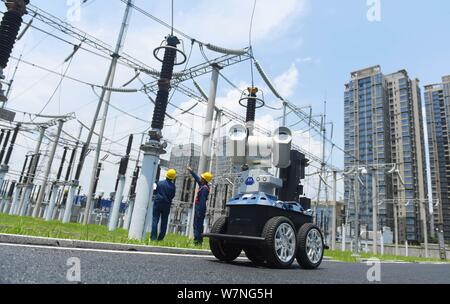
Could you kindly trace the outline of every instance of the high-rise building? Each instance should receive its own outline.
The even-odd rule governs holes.
[[[191,203],[194,201],[195,195],[194,190],[195,186],[195,182],[191,176],[187,171],[186,167],[189,165],[195,170],[197,170],[199,165],[200,153],[200,146],[190,143],[192,144],[181,145],[177,145],[172,148],[171,154],[169,162],[171,168],[175,169],[177,172],[177,178],[175,183],[176,187],[176,192],[174,200],[182,202]]]
[[[414,242],[421,241],[422,235],[420,209],[420,202],[426,199],[426,174],[423,124],[419,83],[417,79],[411,80],[405,70],[387,75],[382,74],[380,66],[375,66],[351,73],[351,81],[346,85],[345,94],[345,168],[365,167],[369,173],[361,178],[362,183],[357,179],[347,175],[345,181],[345,200],[349,207],[349,219],[354,218],[355,194],[359,204],[360,216],[360,224],[372,230],[372,201],[375,194],[372,193],[373,171],[377,174],[377,191],[379,222],[377,227],[388,226],[394,231],[394,210],[397,210],[398,220],[399,241],[408,240]],[[395,163],[398,170],[395,174],[387,172],[392,168]],[[379,168],[375,171],[370,170],[374,167]]]
[[[345,156],[344,160],[346,168],[357,167],[369,164],[376,164],[391,163],[390,146],[389,107],[387,100],[387,90],[385,80],[379,66],[368,68],[351,73],[351,81],[347,84],[345,89],[344,112]],[[360,224],[367,225],[372,229],[372,175],[363,176],[365,187],[360,184],[358,180],[349,176],[345,177],[345,197],[348,219],[353,219],[355,211],[355,194],[359,192],[357,199],[359,203]],[[378,197],[380,201],[392,198],[392,182],[389,176],[378,171]],[[379,226],[393,226],[393,211],[391,204],[384,204],[379,206]]]
[[[399,223],[399,240],[421,241],[422,235],[422,225],[421,221],[424,216],[421,216],[420,212],[427,209],[422,204],[427,204],[425,136],[424,138],[421,92],[418,79],[410,79],[406,70],[401,71],[385,76],[387,84],[390,113],[389,112],[391,140],[391,162],[397,165],[399,172],[392,177],[393,192],[393,201],[397,207]]]
[[[440,203],[435,205],[434,212],[434,218],[435,226],[443,229],[445,238],[450,241],[450,143],[450,135],[449,131],[450,123],[450,76],[446,76],[442,78],[442,83],[425,86],[425,100],[427,120],[430,161],[430,167],[432,182],[432,197]]]
[[[169,167],[174,168],[178,173],[176,184],[176,192],[174,200],[175,201],[171,225],[173,231],[181,232],[185,230],[185,224],[189,215],[190,206],[194,202],[196,185],[194,180],[190,174],[186,171],[186,166],[189,165],[196,171],[198,170],[200,157],[200,146],[192,143],[184,145],[177,145],[172,148],[169,163]],[[231,199],[234,191],[233,186],[234,178],[232,177],[235,170],[232,160],[227,154],[228,138],[223,136],[219,141],[215,141],[213,151],[214,153],[212,157],[208,157],[208,164],[207,169],[213,173],[214,178],[211,184],[211,188],[206,217],[206,229],[212,225],[216,219],[224,214],[227,202]]]
[[[168,165],[168,167],[175,169],[177,172],[177,178],[175,183],[176,191],[169,220],[169,232],[184,234],[188,231],[187,226],[189,221],[192,203],[194,202],[195,196],[195,181],[187,171],[186,166],[191,166],[194,170],[198,170],[200,155],[200,147],[192,143],[190,144],[180,145],[176,145],[172,148]]]

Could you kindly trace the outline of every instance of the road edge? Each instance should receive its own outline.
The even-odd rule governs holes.
[[[100,242],[77,240],[63,239],[32,236],[8,234],[0,234],[0,244],[32,245],[37,246],[54,247],[61,248],[86,249],[105,250],[125,252],[145,252],[152,253],[175,254],[207,256],[213,256],[210,250],[169,247],[151,246],[147,245],[129,244],[118,243]],[[332,258],[324,256],[323,260],[332,261]],[[241,254],[241,257],[245,257],[245,254]]]
[[[211,252],[209,250],[168,247],[151,246],[134,244],[113,243],[78,240],[62,239],[20,235],[6,234],[0,234],[0,244],[34,245],[41,246],[66,248],[83,249],[111,250],[114,251],[137,252],[163,253],[172,254],[200,255],[205,256],[205,255],[212,256]]]

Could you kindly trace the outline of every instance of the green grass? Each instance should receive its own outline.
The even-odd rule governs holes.
[[[209,249],[209,241],[205,239],[202,247],[195,246],[192,240],[186,237],[173,234],[168,234],[164,240],[160,242],[152,242],[148,234],[145,241],[136,241],[128,239],[128,232],[123,229],[118,229],[113,232],[109,232],[107,226],[91,225],[83,225],[75,223],[66,224],[56,221],[47,222],[41,219],[36,219],[29,217],[19,217],[0,214],[0,233],[9,234],[31,236],[65,239],[115,243],[147,245],[165,247],[171,247],[195,249]]]
[[[397,261],[414,263],[425,262],[443,262],[442,260],[438,259],[427,258],[415,257],[398,256],[390,255],[376,255],[368,253],[361,253],[359,258],[352,256],[352,252],[346,251],[345,252],[341,251],[335,251],[327,250],[324,255],[331,258],[334,260],[346,262],[355,263],[361,259],[365,259],[376,258],[382,261]]]
[[[186,237],[173,234],[168,234],[163,242],[151,242],[148,234],[145,241],[134,241],[128,239],[128,232],[123,229],[118,229],[113,232],[109,232],[107,226],[91,225],[83,225],[75,223],[66,224],[56,221],[47,222],[41,219],[36,219],[29,217],[19,217],[0,214],[0,233],[19,235],[45,237],[75,240],[84,240],[89,241],[145,245],[194,249],[209,249],[209,243],[206,238],[202,247],[195,246],[192,240]],[[361,258],[365,259],[374,257],[384,261],[389,260],[412,262],[441,262],[441,260],[412,257],[382,255],[376,255],[361,253]],[[352,252],[333,251],[327,250],[324,255],[338,261],[357,263],[358,259],[352,256]]]

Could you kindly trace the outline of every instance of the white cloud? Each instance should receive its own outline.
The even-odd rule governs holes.
[[[187,32],[194,33],[201,39],[207,42],[214,43],[224,43],[241,46],[247,45],[249,36],[250,20],[253,5],[253,1],[231,0],[227,0],[225,6],[223,1],[215,0],[216,1],[204,0],[192,10],[192,19],[183,18],[189,22],[180,20],[181,25]],[[290,26],[292,21],[301,14],[305,13],[307,0],[283,0],[282,2],[270,0],[258,0],[256,9],[253,28],[253,37],[254,41],[261,40],[268,40],[278,36]]]
[[[281,95],[285,97],[289,97],[293,94],[295,89],[298,84],[299,76],[299,72],[295,64],[292,64],[290,68],[285,72],[279,76],[275,78],[274,83],[275,84],[277,89],[280,93]]]

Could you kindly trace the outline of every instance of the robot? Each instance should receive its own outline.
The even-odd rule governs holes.
[[[238,193],[227,204],[226,216],[218,219],[213,225],[210,232],[203,235],[209,238],[211,252],[218,260],[229,263],[235,260],[244,251],[248,259],[257,265],[275,268],[290,268],[296,259],[302,269],[316,269],[321,265],[325,248],[323,235],[319,228],[313,224],[313,214],[310,208],[310,200],[301,196],[303,189],[299,182],[305,177],[305,172],[308,162],[304,155],[297,151],[291,149],[292,143],[292,132],[286,127],[277,128],[273,133],[272,137],[253,134],[256,109],[265,105],[263,99],[257,97],[258,88],[249,88],[247,93],[241,99],[239,103],[247,108],[247,123],[233,126],[229,131],[228,142],[232,151],[232,155],[235,166],[240,166],[241,171],[235,181],[235,187]],[[279,172],[276,176],[268,171],[273,167],[277,168]]]

